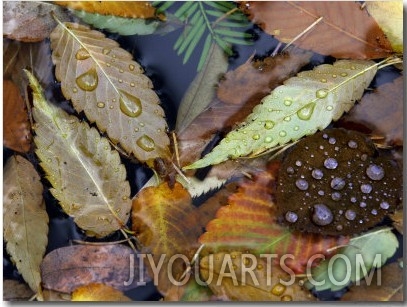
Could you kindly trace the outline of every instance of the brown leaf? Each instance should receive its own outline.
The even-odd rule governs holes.
[[[258,104],[262,98],[286,79],[290,77],[299,71],[301,67],[307,63],[311,57],[312,53],[301,51],[292,52],[278,55],[274,57],[269,57],[261,61],[253,61],[249,60],[234,71],[228,72],[225,76],[225,80],[220,83],[217,94],[218,98],[215,98],[209,106],[190,124],[188,128],[183,130],[181,134],[177,135],[180,154],[181,165],[186,165],[198,159],[205,146],[212,140],[214,134],[220,131],[227,132],[235,125],[243,120],[246,116],[250,114],[254,106]]]
[[[126,296],[120,291],[112,287],[99,283],[91,283],[85,286],[81,286],[75,289],[72,294],[72,301],[127,301],[127,302],[132,300]]]
[[[349,291],[342,296],[341,301],[391,301],[396,302],[403,301],[403,279],[404,271],[400,264],[404,262],[402,258],[397,261],[389,264],[377,270],[372,277],[368,285],[365,277],[359,285],[353,285],[349,290]],[[381,284],[378,284],[379,280]],[[380,272],[380,275],[377,273]]]
[[[265,257],[258,257],[240,252],[233,251],[229,253],[219,253],[206,256],[200,261],[200,271],[203,281],[207,281],[208,285],[215,295],[224,296],[233,301],[315,301],[316,299],[299,285],[299,280],[291,279],[294,278],[279,266],[274,264]]]
[[[153,255],[155,265],[158,265],[160,258],[166,256],[163,260],[162,269],[159,271],[158,278],[155,282],[160,292],[165,296],[168,290],[172,287],[172,283],[167,272],[167,267],[172,256],[178,254],[184,255],[191,259],[198,246],[197,239],[202,232],[196,217],[196,208],[192,205],[192,201],[190,196],[186,189],[180,184],[176,182],[172,190],[165,181],[157,187],[148,187],[140,191],[133,200],[132,213],[132,228],[139,240],[145,248],[145,250]],[[186,269],[183,265],[183,261],[175,261],[172,266],[172,277],[177,281]],[[150,260],[146,264],[151,272]]]
[[[392,82],[384,84],[376,89],[372,92],[367,92],[362,99],[341,121],[341,125],[346,126],[352,124],[363,125],[366,129],[371,131],[371,134],[385,137],[385,142],[390,145],[403,146],[403,91],[404,77],[400,76]]]
[[[20,152],[27,152],[30,150],[32,142],[31,127],[28,117],[26,106],[25,102],[21,96],[18,88],[11,80],[3,80],[3,145],[13,150]]]
[[[390,55],[393,50],[385,35],[376,22],[366,11],[361,9],[359,3],[343,1],[330,2],[316,1],[304,2],[280,1],[270,1],[268,2],[248,2],[247,6],[242,6],[253,22],[260,25],[266,33],[273,35],[282,42],[289,43],[321,17],[324,18],[319,22],[303,36],[294,42],[295,45],[305,49],[309,49],[324,55],[330,55],[337,58],[368,59],[382,58]]]
[[[105,1],[56,1],[55,4],[66,7],[76,10],[81,10],[85,11],[89,13],[95,13],[103,15],[111,15],[128,18],[144,18],[142,19],[152,18],[156,17],[156,10],[149,1],[127,1],[123,2]]]
[[[389,215],[393,222],[393,225],[399,233],[403,234],[404,230],[404,214],[403,209],[398,209],[400,210],[396,210],[393,214]]]
[[[51,32],[56,25],[56,23],[51,14],[52,13],[56,15],[61,20],[68,20],[69,18],[65,12],[61,8],[50,3],[29,1],[3,1],[3,35],[9,38],[25,42],[36,42],[41,41],[49,36]]]
[[[199,242],[205,245],[205,250],[220,251],[231,249],[244,251],[249,250],[256,254],[266,253],[277,254],[279,258],[285,254],[292,254],[295,259],[285,260],[287,266],[297,273],[305,273],[307,262],[312,255],[320,253],[330,255],[330,249],[338,245],[346,244],[349,239],[345,237],[337,238],[299,232],[290,232],[287,227],[279,225],[276,221],[276,211],[273,199],[275,180],[276,164],[271,164],[268,172],[263,171],[254,176],[253,180],[245,180],[240,183],[238,192],[229,197],[229,205],[220,208],[216,214],[216,218],[210,221],[206,227],[207,232],[199,238]]]
[[[9,280],[5,279],[7,280],[3,280],[3,300],[6,301],[28,301],[30,298],[34,296],[34,292],[30,289],[28,285],[20,282],[16,280]]]
[[[90,245],[81,245],[64,247],[54,250],[45,256],[41,265],[41,271],[43,287],[53,290],[66,293],[71,293],[75,288],[92,283],[103,283],[114,288],[125,291],[139,286],[138,282],[148,282],[150,279],[144,270],[141,275],[143,279],[139,281],[140,274],[138,264],[138,258],[131,248],[120,244],[98,246]],[[131,272],[134,272],[134,279],[131,281]],[[126,284],[128,280],[130,284]]]

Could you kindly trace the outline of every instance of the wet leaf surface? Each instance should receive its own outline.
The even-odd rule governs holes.
[[[330,55],[337,58],[368,59],[382,58],[390,55],[393,50],[389,41],[374,19],[366,11],[361,9],[359,3],[342,1],[329,2],[313,1],[308,2],[280,1],[270,1],[266,2],[249,2],[246,11],[253,22],[260,25],[268,34],[273,35],[282,42],[289,43],[321,17],[323,19],[293,43],[297,46],[325,55]]]
[[[132,289],[138,286],[138,282],[147,282],[151,280],[144,269],[140,274],[137,260],[137,256],[132,249],[121,244],[108,244],[104,245],[80,245],[63,247],[52,251],[45,256],[41,265],[41,274],[44,288],[65,293],[71,293],[78,287],[87,285],[91,283],[102,283],[123,291]],[[130,266],[131,260],[132,256],[135,264]],[[134,273],[134,280],[131,279],[131,273]]]
[[[126,296],[120,291],[112,287],[103,284],[97,283],[91,283],[85,286],[81,286],[75,289],[72,294],[72,301],[104,301],[102,302],[111,301],[119,301],[123,302],[124,301],[128,302],[132,300]]]

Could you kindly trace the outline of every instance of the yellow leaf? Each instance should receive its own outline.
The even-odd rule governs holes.
[[[112,287],[102,284],[97,283],[93,283],[85,286],[80,287],[74,290],[72,294],[72,301],[131,301],[131,299],[126,296],[120,291]]]

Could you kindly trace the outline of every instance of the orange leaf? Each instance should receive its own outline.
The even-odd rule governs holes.
[[[249,2],[246,6],[242,6],[253,22],[260,25],[266,33],[273,35],[282,42],[289,43],[321,17],[321,21],[300,38],[294,42],[295,45],[305,49],[309,49],[324,55],[330,55],[337,58],[370,59],[386,57],[393,51],[390,43],[374,19],[366,11],[361,9],[359,3],[343,1],[306,1],[300,2],[284,1],[271,1],[267,2]]]
[[[72,301],[131,301],[131,299],[126,296],[120,291],[112,287],[103,284],[97,283],[92,283],[87,285],[79,287],[74,290],[72,294]]]
[[[31,147],[32,139],[30,123],[28,117],[26,106],[24,101],[20,94],[19,90],[13,82],[9,80],[3,80],[3,119],[3,144],[10,149],[21,152],[28,152]]]
[[[57,1],[54,3],[65,7],[76,10],[81,10],[85,11],[89,13],[97,13],[103,15],[111,15],[128,18],[141,18],[145,19],[158,17],[156,15],[156,9],[152,6],[150,2],[146,1],[121,1],[119,2],[113,1]]]
[[[292,232],[286,227],[276,224],[276,211],[273,199],[275,180],[276,164],[271,164],[268,172],[262,172],[255,175],[252,181],[246,180],[241,183],[238,192],[229,197],[229,205],[219,209],[215,219],[208,223],[206,227],[207,232],[199,238],[199,242],[206,245],[210,250],[218,251],[232,248],[259,254],[263,253],[276,254],[280,257],[286,254],[292,254],[295,260],[287,259],[284,263],[296,273],[303,273],[310,257],[315,254],[331,255],[330,249],[336,246],[345,244],[349,241],[349,237],[330,237],[300,232]]]

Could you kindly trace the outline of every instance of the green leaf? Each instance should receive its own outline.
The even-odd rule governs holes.
[[[163,22],[156,20],[151,20],[139,18],[126,18],[117,16],[109,15],[103,15],[95,13],[87,13],[86,11],[82,11],[74,10],[74,14],[85,22],[97,28],[102,29],[108,31],[112,33],[117,33],[121,35],[146,35],[154,33],[157,29]]]
[[[129,217],[131,207],[130,190],[129,184],[126,180],[126,170],[120,159],[118,152],[112,149],[108,140],[100,136],[96,128],[90,128],[86,122],[80,122],[78,118],[69,115],[64,111],[46,101],[41,87],[33,75],[26,70],[33,93],[33,116],[36,123],[36,135],[34,140],[37,147],[36,153],[46,174],[46,177],[53,187],[50,191],[55,198],[59,200],[61,206],[66,213],[74,218],[74,222],[91,236],[103,237],[123,227],[126,223]]]
[[[200,168],[244,156],[256,156],[278,145],[282,145],[314,133],[327,127],[332,120],[338,120],[343,113],[349,111],[355,102],[361,98],[365,89],[371,82],[376,73],[378,64],[371,61],[349,60],[341,60],[331,65],[325,64],[317,67],[313,70],[301,72],[295,77],[286,80],[283,85],[276,88],[255,107],[253,111],[239,127],[228,134],[214,150],[201,159],[183,169],[189,169]]]
[[[305,285],[308,289],[315,288],[316,292],[329,289],[335,291],[342,289],[350,284],[358,281],[365,277],[364,268],[368,272],[374,267],[379,268],[384,265],[387,260],[393,256],[399,246],[397,238],[392,232],[390,228],[380,228],[366,233],[360,236],[353,238],[347,246],[341,249],[335,257],[339,257],[334,261],[325,260],[312,270],[312,277],[314,281],[308,280]],[[316,283],[322,283],[318,286]]]

